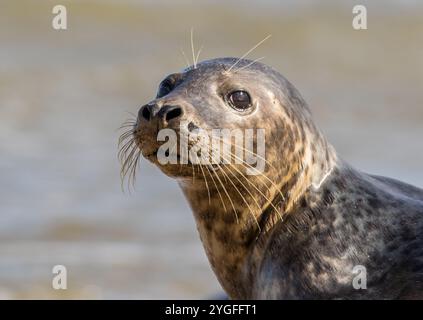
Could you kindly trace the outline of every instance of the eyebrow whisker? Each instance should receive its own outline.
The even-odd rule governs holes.
[[[185,61],[187,68],[189,68],[190,64],[188,59],[183,49],[184,48],[180,48],[180,50]]]
[[[258,58],[252,61],[246,65],[241,67],[234,70],[234,72],[237,72],[247,68],[257,62],[265,58],[264,56],[259,58]]]
[[[194,32],[192,27],[190,33],[191,46],[193,62],[194,70],[196,67],[195,52],[194,45],[193,34]]]
[[[227,71],[228,72],[229,72],[243,59],[250,53],[258,47],[264,42],[271,37],[270,33],[269,35],[264,38],[264,39],[259,42],[249,50],[236,61]]]
[[[197,53],[195,63],[195,65],[197,65],[199,58],[201,52],[203,48],[203,47],[202,45]]]

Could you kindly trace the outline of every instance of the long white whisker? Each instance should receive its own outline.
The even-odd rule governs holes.
[[[190,36],[192,37],[190,37],[191,43],[191,47],[192,53],[193,63],[194,69],[196,68],[195,51],[194,47],[193,32],[193,28],[191,28]]]
[[[272,36],[270,35],[268,35],[262,40],[254,46],[238,59],[227,71],[228,72],[229,72],[243,59],[250,53],[258,47],[264,42]]]
[[[188,59],[183,49],[181,47],[180,50],[182,54],[186,64],[187,68],[189,68],[190,64]]]
[[[202,166],[200,163],[200,168],[206,185],[206,187],[208,194],[209,205],[211,205],[211,196],[207,180],[205,176],[205,174]]]
[[[195,64],[197,65],[198,63],[199,57],[201,52],[203,48],[203,46],[201,46],[198,52],[197,52]]]
[[[224,208],[225,212],[227,212],[227,209],[223,200],[223,198],[217,185],[214,179],[212,174],[209,169],[208,166],[205,166],[205,167],[207,170],[217,191],[222,204]]]
[[[265,58],[264,56],[259,58],[258,58],[244,66],[241,67],[234,70],[234,72],[237,72],[247,68],[253,64]]]
[[[258,192],[264,197],[266,201],[268,201],[270,206],[272,206],[279,216],[282,221],[283,219],[281,214],[279,211],[268,197],[244,175],[238,168],[230,163],[228,164],[236,171]],[[227,161],[229,160],[225,159],[223,160]],[[235,156],[233,153],[232,156]]]
[[[242,146],[237,145],[236,147],[239,148],[241,148],[241,150],[246,152],[257,157],[258,158],[264,161],[265,161],[265,163],[271,167],[271,168],[276,169],[272,164],[263,157],[258,154],[257,154],[250,150]],[[225,141],[225,139],[221,139],[217,136],[219,139],[219,141],[228,146],[232,146],[232,144]],[[241,160],[242,162],[242,159]]]
[[[259,178],[264,178],[273,186],[278,190],[278,192],[281,196],[283,201],[285,201],[285,198],[281,191],[280,191],[278,186],[266,175],[264,173],[260,173],[262,174],[258,175]],[[243,162],[243,164],[247,165],[249,168],[254,169],[254,167],[248,163],[244,161],[240,158],[234,154],[232,154],[233,157],[238,160]],[[265,186],[266,184],[261,181]]]
[[[229,181],[241,197],[243,201],[247,206],[251,215],[253,218],[257,226],[258,226],[259,232],[261,231],[261,228],[257,220],[256,216],[255,216],[251,207],[245,198],[242,194],[237,187],[230,178],[224,171],[218,163],[217,165],[221,170],[222,173],[227,177]],[[259,209],[261,209],[256,199],[254,198],[249,190],[241,183],[246,191],[248,192],[255,202]],[[231,170],[228,170],[231,174],[239,180],[233,173]]]
[[[216,172],[212,171],[216,174],[215,175],[223,189],[230,202],[235,214],[236,220],[238,225],[239,221],[238,215],[233,202],[231,197],[225,187],[223,183],[219,177],[219,176]]]

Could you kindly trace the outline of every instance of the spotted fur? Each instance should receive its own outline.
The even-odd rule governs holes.
[[[158,147],[155,139],[160,123],[146,123],[140,116],[134,129],[134,135],[143,154],[166,174],[176,178],[192,208],[200,236],[211,265],[222,286],[231,298],[252,299],[380,299],[423,298],[423,190],[389,178],[372,176],[355,170],[342,160],[313,123],[310,110],[298,91],[278,72],[261,63],[242,60],[237,64],[238,68],[229,69],[237,60],[231,57],[206,61],[174,75],[178,82],[170,93],[151,102],[159,109],[164,105],[178,105],[183,107],[183,119],[200,128],[266,128],[266,158],[268,162],[264,175],[271,178],[273,184],[265,183],[260,176],[248,176],[248,189],[234,177],[243,178],[237,173],[232,177],[226,167],[217,172],[233,201],[233,208],[228,198],[219,193],[219,185],[213,185],[212,178],[189,166],[161,166],[148,153]],[[226,105],[222,97],[229,89],[241,87],[249,91],[258,107],[250,113],[240,114]],[[353,275],[352,270],[357,264],[367,268],[367,289],[355,290],[352,285]],[[168,127],[179,130],[179,120],[167,123]]]

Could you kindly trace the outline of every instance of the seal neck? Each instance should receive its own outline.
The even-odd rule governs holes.
[[[284,217],[294,212],[298,202],[310,192],[316,192],[331,173],[336,164],[337,158],[335,151],[317,130],[313,134],[306,134],[302,142],[302,150],[296,150],[295,157],[290,158],[289,165],[282,165],[283,160],[277,159],[271,163],[273,168],[268,167],[264,174],[269,181],[265,182],[263,176],[249,176],[243,187],[235,179],[230,182],[222,181],[224,188],[215,188],[200,181],[187,180],[179,183],[193,210],[200,236],[210,263],[221,284],[227,293],[233,298],[249,297],[251,289],[249,284],[261,258],[259,257],[274,227],[279,223],[283,223]],[[207,198],[210,193],[210,202]]]

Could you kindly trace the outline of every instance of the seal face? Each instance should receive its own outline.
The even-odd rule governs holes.
[[[160,168],[166,175],[176,178],[192,208],[201,239],[212,267],[222,286],[231,298],[256,299],[334,299],[345,298],[370,299],[423,298],[423,190],[392,179],[368,175],[352,168],[338,157],[334,149],[314,125],[309,108],[297,90],[278,72],[261,63],[233,58],[222,58],[202,62],[196,66],[168,76],[160,84],[156,98],[140,108],[136,122],[127,124],[130,129],[122,135],[120,156],[123,161],[122,174],[135,176],[135,169],[141,154]],[[253,166],[245,161],[237,161],[241,156],[232,150],[240,144],[232,139],[226,141],[229,149],[229,155],[213,164],[193,162],[193,158],[186,159],[180,146],[187,144],[188,153],[199,156],[192,141],[184,142],[183,137],[199,131],[209,131],[218,128],[233,130],[264,129],[264,156],[254,155],[265,164],[262,170],[253,174],[246,174]],[[176,147],[169,149],[179,163],[162,163],[159,158],[161,144],[159,136],[163,130],[175,131]],[[366,272],[366,290],[353,287],[355,266],[362,266]],[[242,144],[242,155],[253,153]],[[253,142],[259,143],[258,132],[252,138]],[[226,142],[218,140],[221,148]]]

